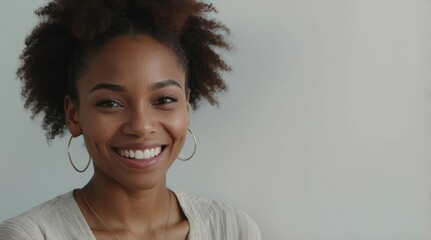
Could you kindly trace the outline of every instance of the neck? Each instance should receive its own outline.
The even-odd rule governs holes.
[[[170,210],[170,193],[166,186],[165,181],[150,189],[140,190],[129,189],[116,182],[99,177],[95,174],[88,184],[82,189],[90,205],[100,218],[101,217],[112,229],[140,229],[145,231],[149,231],[165,225],[167,216]]]

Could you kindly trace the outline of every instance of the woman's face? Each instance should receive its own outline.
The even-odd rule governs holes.
[[[178,155],[184,143],[189,121],[188,117],[189,109],[188,97],[185,90],[185,71],[172,50],[151,37],[144,35],[123,36],[112,39],[96,54],[92,56],[82,76],[77,82],[77,88],[79,100],[79,106],[73,105],[68,96],[65,100],[65,107],[68,130],[74,135],[83,134],[86,146],[95,166],[95,177],[100,177],[114,181],[132,190],[145,190],[164,184],[166,173],[169,168]]]

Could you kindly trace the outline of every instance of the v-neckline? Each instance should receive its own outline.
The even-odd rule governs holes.
[[[97,239],[94,235],[92,230],[84,216],[75,198],[75,192],[80,189],[73,189],[75,190],[71,191],[71,196],[73,204],[74,209],[77,214],[78,220],[85,229],[84,229],[87,236],[92,238],[89,240],[97,240]],[[181,192],[169,189],[167,190],[169,190],[174,194],[179,203],[180,207],[186,218],[188,222],[189,228],[187,238],[187,240],[192,240],[192,238],[191,238],[194,234],[194,229],[195,223],[189,219],[192,219],[189,211],[186,211],[187,207],[185,209],[185,203],[181,196]]]

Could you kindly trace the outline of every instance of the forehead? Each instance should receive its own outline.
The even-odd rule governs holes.
[[[162,43],[151,37],[146,35],[127,35],[114,38],[109,41],[97,52],[90,56],[88,64],[82,78],[87,78],[92,80],[99,79],[116,81],[147,80],[151,82],[166,79],[175,79],[184,85],[185,79],[185,72],[177,57],[176,53],[170,48]]]

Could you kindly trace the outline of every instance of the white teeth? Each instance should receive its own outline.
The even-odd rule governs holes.
[[[161,153],[161,147],[156,147],[154,148],[142,150],[135,150],[137,151],[120,149],[119,148],[118,153],[123,157],[125,157],[138,160],[147,160],[153,158],[157,156]]]
[[[145,159],[149,159],[151,156],[150,155],[150,151],[147,149],[146,149],[143,154],[143,156]]]
[[[135,153],[135,158],[139,160],[144,158],[144,154],[141,150],[137,150]]]

